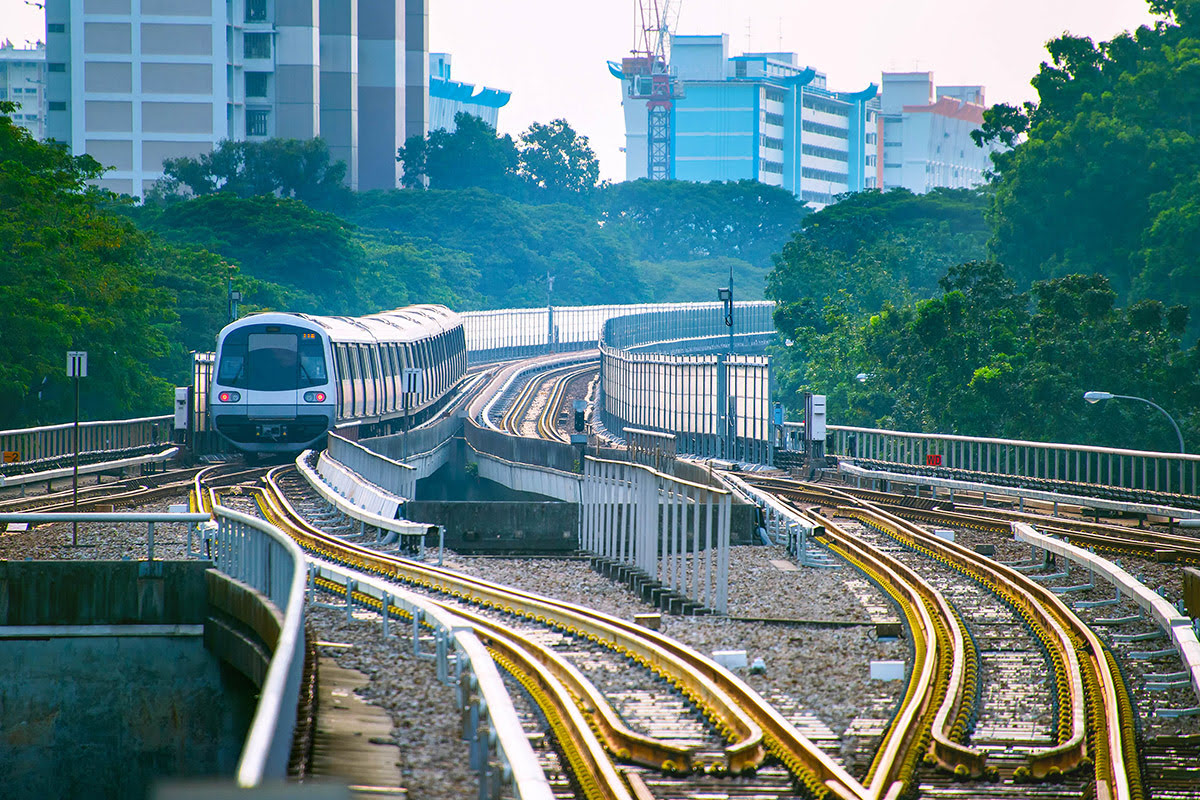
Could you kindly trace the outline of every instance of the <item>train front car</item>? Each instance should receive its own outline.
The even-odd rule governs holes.
[[[267,313],[249,316],[224,327],[218,338],[217,366],[209,396],[211,420],[218,433],[240,450],[252,453],[295,453],[319,441],[333,424],[336,401],[329,336],[317,320],[299,314]]]

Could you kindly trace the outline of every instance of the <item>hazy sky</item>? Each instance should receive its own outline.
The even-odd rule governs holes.
[[[989,103],[1022,101],[1034,97],[1028,82],[1045,56],[1044,42],[1066,31],[1103,40],[1151,20],[1145,0],[845,0],[835,3],[800,0],[682,0],[677,32],[689,34],[729,33],[732,54],[763,50],[796,52],[801,62],[827,73],[831,90],[858,90],[879,79],[880,71],[932,70],[937,84],[984,84]],[[620,85],[606,70],[606,60],[619,61],[634,44],[634,0],[523,0],[431,0],[431,50],[452,52],[455,79],[510,90],[514,97],[500,112],[500,131],[517,134],[532,123],[561,117],[590,138],[607,180],[624,178],[623,131]],[[17,42],[44,37],[41,11],[20,0],[0,0],[0,36]]]

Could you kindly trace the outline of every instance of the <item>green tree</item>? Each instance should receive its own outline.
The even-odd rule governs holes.
[[[426,138],[410,137],[398,151],[397,159],[404,167],[404,185],[409,187],[426,186],[433,189],[458,189],[477,187],[500,193],[512,193],[516,185],[515,176],[518,164],[517,148],[510,136],[498,136],[495,129],[479,117],[460,111],[455,117],[455,131],[434,130]]]
[[[519,154],[518,173],[531,187],[548,191],[557,198],[591,192],[598,184],[600,172],[599,163],[588,141],[588,137],[577,134],[565,120],[559,119],[546,124],[534,122],[519,138]]]
[[[87,185],[103,171],[90,157],[73,158],[63,147],[37,142],[9,119],[13,106],[3,102],[0,106],[0,332],[0,417],[10,426],[69,419],[71,406],[64,366],[65,350],[82,349],[89,351],[89,372],[81,410],[86,418],[160,411],[170,407],[170,382],[154,375],[150,367],[169,355],[172,328],[177,325],[169,294],[157,285],[148,257],[153,243],[129,223],[107,209],[116,199]]]
[[[332,160],[328,147],[322,139],[297,140],[274,138],[259,142],[224,140],[212,151],[199,156],[168,159],[163,164],[164,177],[156,185],[147,199],[153,202],[167,202],[184,195],[200,197],[219,192],[229,193],[241,198],[266,195],[295,198],[317,207],[334,207],[346,202],[350,194],[344,183],[347,170],[345,162]]]
[[[1194,304],[1200,296],[1192,267],[1200,253],[1195,221],[1196,177],[1200,169],[1200,19],[1193,0],[1151,1],[1151,10],[1165,17],[1155,24],[1099,42],[1067,34],[1048,43],[1049,58],[1032,81],[1039,99],[1022,107],[998,106],[988,111],[979,137],[1017,145],[994,156],[997,176],[990,218],[996,230],[989,246],[992,256],[1006,264],[1022,285],[1075,273],[1100,273],[1108,278],[1120,299],[1159,299],[1173,303]]]

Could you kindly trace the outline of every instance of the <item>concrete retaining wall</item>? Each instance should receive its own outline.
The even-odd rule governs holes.
[[[417,501],[406,504],[410,519],[446,526],[446,546],[461,552],[568,552],[578,548],[578,507],[576,503],[552,502],[493,502]]]
[[[255,686],[204,647],[210,610],[205,576],[211,564],[197,562],[0,562],[0,774],[5,777],[0,796],[126,798],[147,796],[155,780],[234,774],[255,707]]]

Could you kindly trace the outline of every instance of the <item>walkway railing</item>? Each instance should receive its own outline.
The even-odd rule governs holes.
[[[283,613],[283,623],[237,769],[237,783],[244,788],[256,787],[265,781],[285,778],[291,749],[304,666],[304,626],[307,571],[304,554],[293,540],[266,521],[217,505],[213,509],[219,527],[210,541],[210,558],[221,571],[251,586],[268,598]]]
[[[666,303],[662,304],[644,304],[508,309],[467,312],[462,314],[470,363],[515,359],[548,353],[589,349],[595,347],[605,323],[612,318],[648,312],[657,313],[676,311],[686,312],[720,307],[720,303]],[[739,308],[748,308],[751,304],[738,304]],[[774,306],[762,302],[762,306]],[[734,321],[741,324],[740,318]]]
[[[1200,494],[1200,455],[1119,449],[1092,446],[941,434],[932,434],[830,425],[827,450],[830,454],[867,460],[1041,479],[1104,485],[1139,490],[1192,495]],[[790,431],[802,426],[789,422],[785,427]]]
[[[79,426],[79,453],[84,454],[103,452],[118,453],[141,447],[169,444],[172,437],[173,417],[169,415],[133,419],[81,422]],[[32,463],[68,457],[74,453],[74,424],[66,423],[31,428],[0,431],[0,451],[16,454],[14,463],[0,464],[0,472],[34,471],[37,467]]]
[[[638,464],[585,457],[580,528],[580,549],[639,569],[653,580],[723,614],[728,610],[731,492],[681,480]]]

